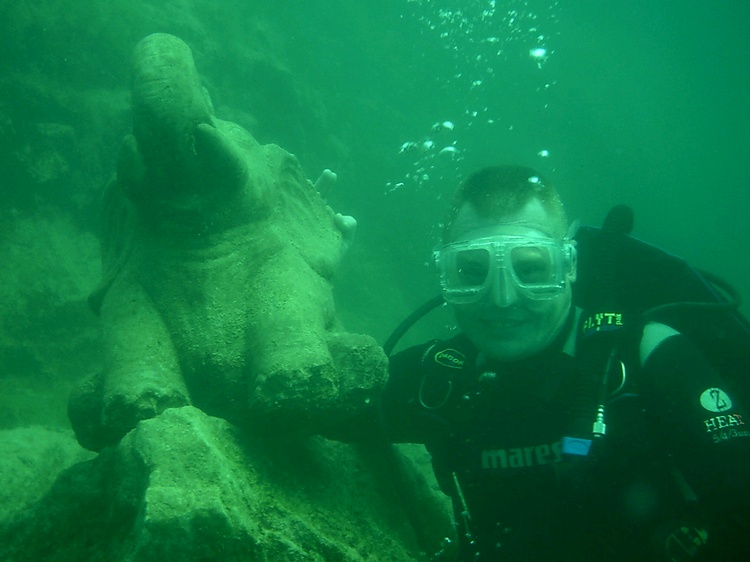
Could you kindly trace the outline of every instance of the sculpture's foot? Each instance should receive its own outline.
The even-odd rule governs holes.
[[[119,436],[118,439],[133,429],[139,421],[155,417],[167,409],[189,405],[190,401],[185,391],[177,385],[171,385],[162,374],[152,371],[144,371],[131,376],[117,376],[117,385],[105,386],[101,419],[103,425],[110,434]]]
[[[307,365],[303,368],[279,368],[260,376],[251,398],[249,423],[255,432],[280,432],[308,434],[325,433],[332,427],[344,425],[374,399],[380,387],[384,384],[387,374],[387,359],[382,350],[373,339],[366,335],[343,333],[330,333],[326,339],[332,362],[323,364]]]
[[[120,385],[113,387],[106,385],[102,374],[98,373],[83,381],[73,392],[69,401],[68,411],[72,426],[81,445],[90,450],[99,451],[107,446],[114,445],[137,425],[139,421],[155,417],[169,408],[181,407],[190,404],[186,391],[178,386],[172,386],[154,375],[143,374],[137,381],[134,377],[128,377],[130,383],[127,387]]]

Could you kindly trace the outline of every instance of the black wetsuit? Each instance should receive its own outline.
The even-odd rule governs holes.
[[[706,529],[710,538],[699,559],[750,559],[743,527],[747,513],[750,452],[750,419],[745,418],[739,398],[725,394],[722,379],[681,335],[664,340],[640,369],[636,345],[624,362],[631,363],[626,385],[609,396],[606,436],[597,441],[586,458],[563,454],[561,448],[575,400],[579,361],[561,351],[559,344],[539,356],[515,363],[487,363],[477,368],[477,352],[466,338],[460,336],[448,341],[436,341],[398,353],[391,359],[391,375],[380,404],[382,421],[389,441],[423,443],[428,447],[440,485],[453,500],[463,560],[660,560],[672,531]]]

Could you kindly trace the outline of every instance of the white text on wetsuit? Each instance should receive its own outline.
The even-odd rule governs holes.
[[[750,438],[750,431],[744,429],[745,423],[741,415],[736,413],[729,413],[729,414],[717,416],[704,420],[704,424],[714,443],[718,443],[739,437]]]
[[[720,429],[744,425],[744,421],[740,415],[735,413],[731,413],[729,414],[716,416],[705,420],[703,420],[709,434]]]
[[[562,455],[560,441],[554,443],[520,448],[498,449],[487,449],[482,451],[482,468],[487,469],[496,469],[519,468],[544,465],[562,461]]]

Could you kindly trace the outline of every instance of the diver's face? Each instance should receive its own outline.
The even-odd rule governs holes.
[[[501,361],[513,361],[532,356],[542,351],[557,337],[565,323],[572,301],[571,283],[575,280],[575,264],[573,258],[563,273],[564,285],[558,293],[543,299],[535,298],[515,282],[513,276],[505,269],[496,269],[490,289],[485,291],[475,302],[452,305],[458,325],[471,341],[489,358]],[[527,237],[547,242],[554,239],[550,234],[553,230],[553,223],[538,199],[533,199],[518,212],[506,216],[499,220],[480,217],[471,205],[467,204],[460,209],[452,228],[451,243],[490,239],[494,237]]]

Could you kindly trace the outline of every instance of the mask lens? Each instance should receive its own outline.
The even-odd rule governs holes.
[[[514,279],[520,289],[530,298],[534,300],[544,300],[552,298],[561,293],[565,286],[566,264],[564,247],[556,242],[550,241],[527,243],[512,246],[507,253],[511,272]]]
[[[491,246],[478,246],[472,243],[469,248],[463,245],[444,248],[440,253],[438,263],[440,270],[442,283],[446,298],[451,302],[470,302],[479,298],[488,284],[491,271],[492,256],[491,251]]]
[[[557,271],[553,264],[553,257],[548,246],[540,246],[523,246],[512,248],[510,254],[513,271],[519,284],[523,286],[537,286],[554,284],[557,280],[555,279]]]
[[[489,252],[485,249],[471,249],[461,251],[456,253],[455,262],[455,268],[456,280],[459,285],[465,287],[479,287],[483,286],[489,274],[490,268],[490,257]]]

